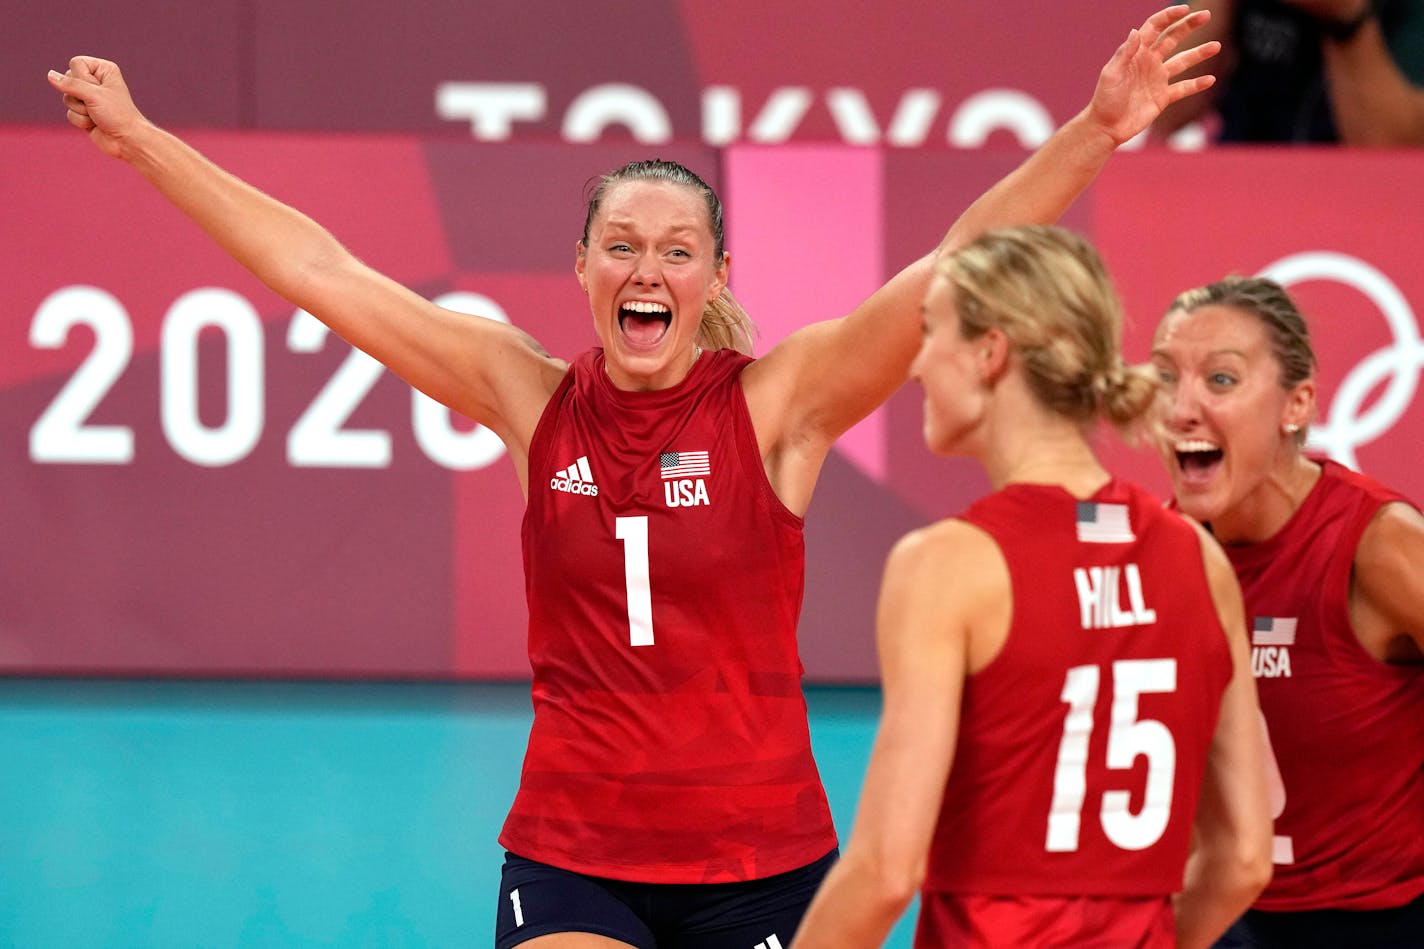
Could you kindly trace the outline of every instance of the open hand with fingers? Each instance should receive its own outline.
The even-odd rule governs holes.
[[[1132,31],[1102,70],[1087,112],[1119,145],[1147,128],[1166,107],[1184,98],[1202,92],[1214,83],[1216,77],[1207,75],[1175,81],[1176,77],[1216,55],[1222,49],[1219,42],[1211,41],[1174,54],[1188,35],[1206,24],[1211,17],[1208,10],[1192,12],[1186,3],[1163,9],[1146,20],[1141,27]]]

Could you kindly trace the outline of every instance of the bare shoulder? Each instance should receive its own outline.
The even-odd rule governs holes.
[[[1355,562],[1357,572],[1376,562],[1391,563],[1398,562],[1400,555],[1424,549],[1424,515],[1410,505],[1400,502],[1391,502],[1381,506],[1367,526],[1357,548]]]
[[[1010,584],[1007,564],[996,542],[982,529],[962,520],[950,518],[908,533],[895,544],[887,559],[884,585],[887,595],[900,594],[913,597],[930,609],[944,608],[953,612],[973,611],[986,602],[1001,602],[1010,594]]]
[[[1002,565],[1003,559],[996,543],[987,532],[967,521],[957,518],[947,518],[908,533],[897,542],[890,554],[890,563],[908,569],[918,570],[954,567],[973,571],[995,561]]]
[[[1365,529],[1355,553],[1354,570],[1356,584],[1373,593],[1385,594],[1395,590],[1400,598],[1410,597],[1424,602],[1424,587],[1418,583],[1419,564],[1424,563],[1424,515],[1406,503],[1393,502],[1381,506]]]
[[[833,442],[805,424],[806,404],[798,389],[800,349],[787,340],[746,367],[741,376],[742,389],[761,458],[773,490],[784,505],[798,515],[804,515],[809,505],[823,465]],[[818,325],[798,332],[814,334],[821,331]]]
[[[1367,651],[1384,661],[1424,662],[1424,585],[1419,584],[1419,565],[1424,562],[1424,515],[1407,504],[1394,501],[1381,507],[1364,531],[1355,554],[1349,604],[1351,623]]]
[[[742,384],[754,426],[764,450],[773,449],[789,438],[787,434],[795,431],[801,424],[798,413],[798,387],[803,377],[806,364],[814,358],[817,338],[825,336],[831,331],[826,324],[814,324],[797,331],[773,347],[742,372]]]
[[[471,371],[485,375],[485,389],[491,402],[480,416],[471,415],[494,430],[517,457],[526,453],[535,428],[548,402],[569,370],[569,362],[552,356],[533,336],[515,326],[490,320],[470,320],[469,331],[480,337],[471,349]]]
[[[963,520],[948,519],[907,534],[894,546],[887,561],[879,615],[881,655],[907,649],[913,663],[930,654],[926,649],[937,648],[961,656],[963,671],[973,675],[997,657],[1007,638],[1013,615],[1013,594],[1008,565],[997,543],[984,530]]]

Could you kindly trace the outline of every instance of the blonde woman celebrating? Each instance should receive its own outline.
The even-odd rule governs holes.
[[[923,306],[924,338],[912,372],[925,391],[924,440],[937,453],[975,458],[995,489],[963,514],[911,533],[894,548],[886,566],[877,618],[885,707],[850,844],[813,902],[794,948],[875,946],[919,889],[918,946],[1207,946],[1265,885],[1270,867],[1265,763],[1237,584],[1219,547],[1202,529],[1106,471],[1092,453],[1087,429],[1100,418],[1126,426],[1150,410],[1158,390],[1150,367],[1126,368],[1119,354],[1120,306],[1095,251],[1080,238],[1057,228],[1028,227],[990,233],[941,259]]]

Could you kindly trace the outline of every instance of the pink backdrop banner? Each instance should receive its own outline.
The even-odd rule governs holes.
[[[397,131],[501,142],[587,141],[707,144],[809,142],[880,144],[907,149],[1033,139],[1079,110],[1109,54],[1158,4],[1133,0],[1047,6],[1030,0],[952,3],[918,0],[874,7],[842,0],[634,0],[577,4],[556,0],[486,5],[454,0],[395,3],[373,0],[218,0],[178,6],[167,0],[128,0],[120,7],[98,0],[67,0],[62,11],[45,4],[8,3],[0,45],[0,123],[57,123],[58,117],[43,76],[79,53],[118,61],[147,114],[172,126],[319,131]]]
[[[367,364],[232,264],[125,166],[102,157],[72,129],[0,128],[0,245],[7,249],[0,322],[0,672],[20,674],[468,678],[519,678],[528,674],[518,533],[523,501],[498,441]],[[1121,154],[1065,220],[1102,247],[1133,320],[1127,351],[1142,360],[1157,317],[1177,291],[1230,272],[1269,273],[1292,286],[1312,319],[1321,360],[1318,447],[1414,496],[1424,497],[1418,447],[1424,434],[1418,250],[1424,243],[1424,180],[1417,155],[1306,151],[1219,151],[1199,155]],[[589,177],[644,153],[624,146],[453,142],[443,137],[200,133],[190,139],[222,164],[319,219],[371,264],[450,308],[507,318],[567,358],[594,343],[586,302],[570,272]],[[763,347],[808,321],[837,315],[938,240],[960,209],[1021,158],[1020,152],[869,149],[821,143],[780,149],[688,143],[661,151],[703,172],[726,196],[734,288],[766,331]],[[819,682],[874,680],[873,616],[883,556],[903,532],[960,509],[986,487],[970,464],[933,457],[920,444],[920,395],[910,384],[830,457],[807,518],[808,576],[801,639],[808,675]],[[1159,489],[1165,483],[1155,459],[1106,440],[1104,449],[1121,469]]]
[[[738,210],[727,222],[729,248],[733,248],[737,299],[755,316],[759,332],[758,351],[765,352],[796,329],[814,321],[844,316],[883,283],[884,235],[882,155],[876,150],[823,146],[767,147],[735,146],[724,152],[727,203]],[[878,412],[843,435],[839,446],[843,454],[876,479],[883,481],[886,473],[884,418]],[[781,259],[784,272],[772,264]]]

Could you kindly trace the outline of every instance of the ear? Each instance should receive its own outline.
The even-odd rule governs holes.
[[[724,252],[720,261],[714,272],[712,284],[709,288],[707,299],[709,303],[715,300],[726,288],[728,284],[730,264],[730,253]]]
[[[1288,392],[1286,402],[1281,421],[1282,425],[1292,425],[1302,429],[1313,421],[1315,413],[1315,382],[1312,377],[1299,383]]]
[[[576,245],[576,251],[575,272],[583,292],[588,293],[587,279],[585,271],[586,261],[586,254],[587,248],[583,241],[579,240]]]
[[[996,383],[1007,371],[1009,364],[1010,348],[1008,339],[999,327],[991,327],[985,331],[977,342],[976,354],[982,380],[986,383]]]

